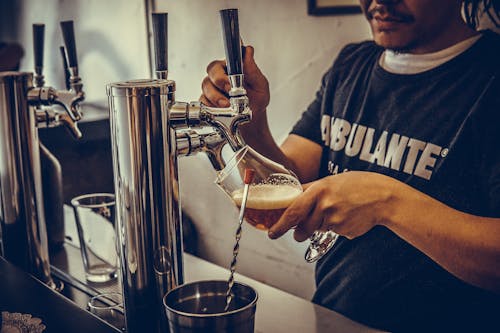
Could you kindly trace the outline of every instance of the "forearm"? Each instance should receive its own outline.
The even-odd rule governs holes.
[[[409,187],[405,187],[402,189],[398,189],[389,210],[389,217],[383,222],[387,227],[411,244],[423,252],[452,274],[468,283],[500,293],[500,219],[488,218],[475,216],[458,211],[447,206],[428,196]]]

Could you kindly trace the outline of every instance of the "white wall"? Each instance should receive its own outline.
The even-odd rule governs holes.
[[[177,101],[197,100],[201,93],[200,84],[207,64],[212,60],[224,57],[218,9],[236,7],[240,9],[240,31],[245,43],[255,46],[257,62],[270,81],[271,97],[269,112],[271,130],[276,140],[282,140],[311,100],[319,84],[322,73],[327,69],[342,46],[349,42],[369,38],[368,26],[361,15],[347,16],[312,17],[307,15],[307,0],[157,0],[156,9],[169,11],[169,77],[177,82]],[[46,23],[45,73],[47,83],[61,88],[63,81],[58,48],[62,40],[58,20],[74,19],[80,68],[87,95],[87,103],[97,103],[106,107],[105,83],[138,78],[147,78],[149,74],[144,0],[84,0],[23,0],[12,15],[18,16],[18,38],[25,45],[26,55],[22,63],[22,69],[32,71],[33,67],[31,29],[31,23]],[[204,155],[180,159],[180,167],[183,207],[195,222],[200,234],[201,256],[223,266],[228,266],[231,259],[237,216],[237,212],[230,201],[213,183],[215,173]],[[313,272],[314,267],[303,260],[306,243],[296,243],[289,234],[279,240],[272,241],[262,232],[245,226],[238,263],[238,272],[309,299],[314,289]]]
[[[271,90],[271,102],[269,108],[269,120],[273,136],[278,140],[282,140],[312,99],[319,85],[321,77],[343,45],[349,42],[370,38],[369,29],[362,15],[318,17],[307,16],[307,0],[271,0],[209,1],[201,0],[164,1],[157,0],[157,11],[165,10],[169,12],[169,77],[177,82],[177,99],[185,101],[196,100],[201,94],[200,84],[205,74],[205,68],[211,60],[225,58],[218,10],[225,8],[239,8],[240,32],[245,43],[254,46],[256,61],[269,79]],[[182,158],[180,164],[182,202],[185,210],[195,222],[200,233],[201,256],[223,266],[228,266],[231,258],[238,213],[230,201],[213,183],[215,173],[205,156]],[[265,234],[246,225],[243,232],[237,270],[246,275],[309,299],[314,291],[313,266],[302,259],[307,244],[294,242],[290,232],[282,240],[270,241]]]
[[[64,88],[64,80],[62,68],[62,61],[59,51],[59,46],[64,45],[59,22],[66,20],[74,20],[75,35],[80,75],[83,81],[86,99],[82,107],[84,114],[89,109],[86,105],[95,103],[107,107],[107,99],[105,87],[107,83],[131,79],[149,77],[149,67],[147,43],[147,31],[145,9],[145,4],[143,0],[109,0],[105,1],[97,0],[78,1],[74,0],[25,0],[19,2],[16,12],[11,14],[18,16],[17,39],[22,42],[25,49],[25,55],[21,63],[21,70],[33,71],[32,23],[45,23],[44,72],[46,84],[59,88]]]

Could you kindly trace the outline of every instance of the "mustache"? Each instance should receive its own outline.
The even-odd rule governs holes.
[[[391,19],[399,21],[410,22],[414,20],[413,16],[409,15],[410,14],[401,13],[395,10],[393,6],[382,4],[378,4],[373,8],[368,10],[366,14],[368,19],[373,19],[376,14],[378,14],[385,17],[389,17]]]

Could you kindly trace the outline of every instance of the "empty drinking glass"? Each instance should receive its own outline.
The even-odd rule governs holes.
[[[116,236],[114,222],[115,197],[113,194],[99,193],[82,195],[74,198],[71,201],[74,211],[82,258],[85,271],[86,279],[91,282],[107,282],[117,277],[118,257],[116,245]]]
[[[90,298],[87,304],[88,310],[92,313],[104,320],[113,326],[121,330],[125,327],[123,304],[122,294],[115,292],[110,292],[106,293],[99,294]]]

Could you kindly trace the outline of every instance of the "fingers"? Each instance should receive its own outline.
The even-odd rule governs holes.
[[[228,107],[230,104],[227,93],[230,89],[230,85],[228,77],[225,71],[225,62],[220,60],[216,60],[211,62],[207,67],[207,76],[203,79],[202,84],[202,91],[203,95],[200,99],[204,104],[217,107]]]
[[[294,232],[294,239],[299,242],[305,241],[305,240],[309,239],[312,234],[317,230],[321,230],[324,220],[323,211],[316,206],[314,208],[309,215],[303,222],[298,224]]]
[[[204,101],[200,99],[203,102],[208,105],[218,107],[229,107],[230,103],[227,96],[219,89],[215,86],[209,77],[205,77],[202,83],[202,87],[203,97]]]
[[[255,61],[254,54],[254,48],[251,46],[245,46],[245,52],[243,60],[243,72],[245,76],[245,83],[254,89],[261,90],[268,89],[268,83],[260,69],[257,65]]]
[[[309,187],[315,183],[316,182],[311,182],[303,184],[302,183],[302,187],[303,191],[306,191]]]
[[[295,229],[294,234],[294,239],[299,242],[301,242],[309,238],[315,230],[322,226],[324,219],[322,212],[318,207],[316,202],[313,208],[310,213],[302,222],[303,223],[298,223]],[[309,182],[311,183],[302,184],[303,192],[307,191],[315,182]]]
[[[229,79],[226,72],[226,65],[225,61],[221,60],[215,60],[210,63],[207,67],[206,71],[211,82],[211,83],[221,91],[228,92],[231,88],[230,84]]]
[[[249,74],[249,73],[254,71],[258,68],[255,62],[254,57],[254,48],[251,46],[245,46],[245,51],[243,59],[243,71],[245,75]]]
[[[296,226],[299,228],[303,228],[302,223],[307,222],[313,222],[309,220],[315,207],[315,196],[314,191],[306,191],[293,202],[284,213],[278,222],[270,228],[268,235],[271,239],[275,239],[280,237],[290,229]],[[315,228],[312,225],[311,228]]]
[[[215,105],[205,97],[206,96],[202,94],[199,98],[199,101],[205,105],[208,106],[215,107]]]

